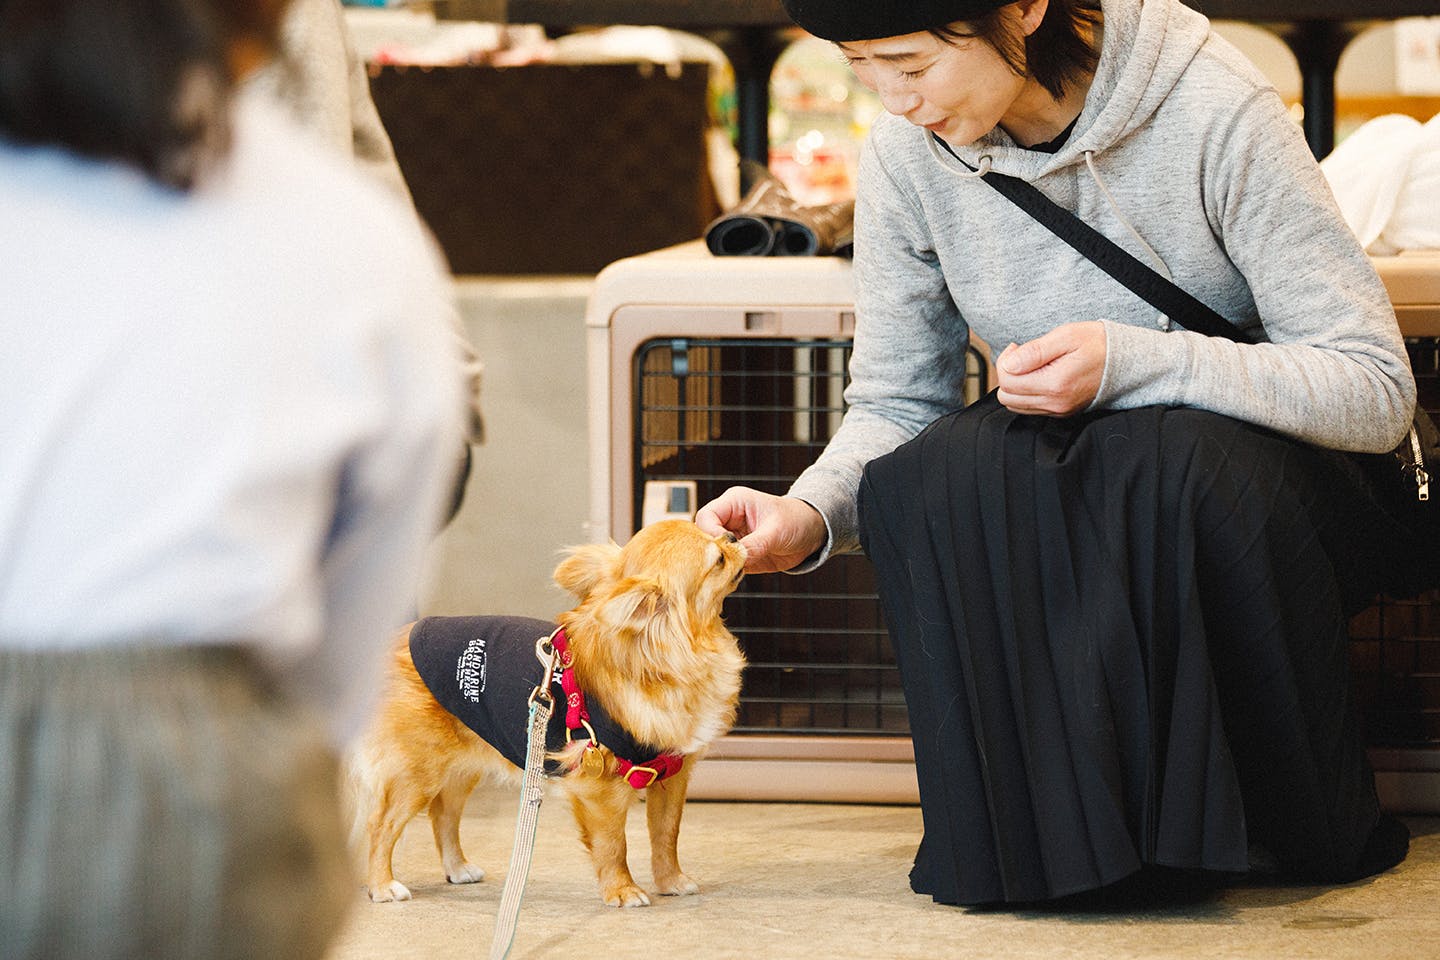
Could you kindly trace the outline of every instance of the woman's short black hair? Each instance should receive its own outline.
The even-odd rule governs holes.
[[[186,190],[209,158],[228,141],[227,101],[231,83],[232,44],[245,39],[274,50],[282,0],[0,0],[0,136],[17,142],[60,146],[86,156],[129,163],[159,182]]]
[[[1099,51],[1095,41],[1096,29],[1103,17],[1099,0],[1051,0],[1039,28],[1023,37],[1008,24],[1006,6],[962,24],[932,29],[930,33],[947,44],[963,37],[975,37],[991,45],[1017,75],[1032,77],[1058,101],[1067,89],[1095,71],[1099,58]]]

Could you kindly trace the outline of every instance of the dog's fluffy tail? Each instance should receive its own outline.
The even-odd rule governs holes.
[[[368,853],[368,823],[377,806],[379,798],[379,784],[375,774],[376,767],[372,758],[373,747],[365,737],[352,743],[344,754],[343,791],[344,814],[349,818],[349,845],[353,855],[363,859]]]

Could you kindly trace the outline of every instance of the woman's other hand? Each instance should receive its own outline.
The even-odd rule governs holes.
[[[995,360],[998,382],[998,399],[1007,408],[1018,413],[1067,416],[1083,411],[1092,403],[1098,393],[1106,361],[1106,334],[1101,321],[1086,321],[1063,325],[1025,344],[1007,346]]]
[[[792,568],[820,549],[826,541],[827,531],[824,520],[814,507],[801,499],[773,495],[745,487],[730,488],[698,511],[695,520],[702,530],[717,536],[727,531],[737,537],[746,551],[746,573],[778,572]]]

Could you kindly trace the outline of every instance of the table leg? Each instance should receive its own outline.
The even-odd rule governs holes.
[[[1322,159],[1332,151],[1335,144],[1335,72],[1344,49],[1366,24],[1352,21],[1303,21],[1275,28],[1295,56],[1301,72],[1302,83],[1303,127],[1307,141],[1317,159]]]
[[[769,166],[768,120],[770,104],[769,87],[772,70],[778,58],[790,42],[784,29],[748,26],[738,28],[707,31],[706,36],[718,45],[730,61],[735,74],[737,115],[737,149],[742,159],[754,160]]]

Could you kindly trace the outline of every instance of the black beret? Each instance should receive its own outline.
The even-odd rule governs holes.
[[[924,31],[983,16],[1016,0],[783,0],[787,12],[796,24],[817,37],[836,42],[885,38]]]

